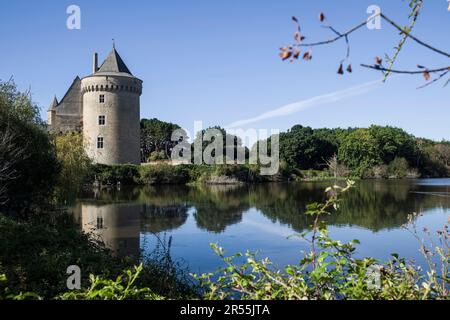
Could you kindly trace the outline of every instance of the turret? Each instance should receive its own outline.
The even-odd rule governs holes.
[[[56,108],[58,105],[59,104],[57,99],[56,96],[55,96],[47,111],[48,121],[48,125],[50,126],[55,124],[56,110]]]
[[[121,164],[125,163],[140,164],[140,96],[142,92],[142,81],[134,76],[132,74],[114,47],[101,66],[97,69],[94,54],[93,74],[82,79],[83,109],[83,133],[86,152],[95,162],[105,164]]]

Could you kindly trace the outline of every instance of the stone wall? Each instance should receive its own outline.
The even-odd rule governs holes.
[[[94,75],[83,79],[81,84],[83,96],[83,134],[85,146],[87,153],[95,162],[103,164],[123,164],[127,163],[136,164],[140,164],[140,95],[142,91],[142,81],[134,77],[122,76],[104,76]],[[103,149],[97,148],[97,137],[103,137],[104,145]],[[106,125],[99,125],[98,118],[100,115],[105,115]],[[104,94],[104,103],[100,103],[99,96]]]
[[[83,104],[81,88],[81,81],[79,77],[76,77],[66,94],[53,112],[49,112],[49,117],[52,113],[51,125],[50,123],[49,128],[50,132],[58,133],[81,132],[83,125]]]

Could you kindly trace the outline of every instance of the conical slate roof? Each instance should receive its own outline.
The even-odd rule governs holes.
[[[52,111],[55,110],[58,105],[59,104],[57,99],[56,96],[55,96],[53,100],[48,109],[48,111]]]
[[[126,73],[132,75],[130,71],[127,67],[118,53],[114,47],[100,67],[97,72],[101,72],[110,73],[110,72],[117,73]]]

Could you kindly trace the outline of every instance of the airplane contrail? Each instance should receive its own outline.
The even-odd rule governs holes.
[[[286,105],[281,107],[261,114],[261,115],[251,118],[233,122],[224,128],[232,128],[241,127],[256,122],[276,117],[284,116],[315,106],[338,101],[374,90],[379,85],[383,82],[379,79],[338,91],[321,95],[311,98]]]

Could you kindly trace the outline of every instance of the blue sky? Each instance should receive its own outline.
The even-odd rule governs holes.
[[[317,18],[319,12],[323,11],[335,27],[342,31],[367,17],[366,10],[370,4],[378,4],[385,14],[402,23],[406,22],[408,7],[405,0],[344,0],[340,1],[318,0],[273,1],[255,0],[202,1],[198,0],[140,1],[28,1],[17,0],[2,2],[0,6],[0,79],[6,80],[13,76],[21,90],[31,87],[34,100],[45,110],[55,94],[60,100],[76,75],[85,76],[91,72],[92,52],[98,52],[101,62],[111,49],[113,37],[116,41],[116,48],[132,72],[144,81],[144,92],[141,99],[141,117],[154,117],[179,124],[192,131],[194,120],[201,120],[205,126],[218,124],[224,126],[241,120],[256,119],[242,128],[274,128],[285,130],[295,124],[323,127],[367,126],[373,124],[398,126],[418,136],[440,140],[444,138],[450,140],[450,87],[442,88],[442,83],[420,90],[415,88],[425,82],[422,77],[398,76],[381,85],[364,85],[380,78],[380,74],[359,67],[360,62],[372,64],[374,56],[392,53],[399,34],[384,22],[381,30],[361,29],[351,37],[353,74],[341,76],[335,73],[346,48],[343,43],[314,48],[312,61],[291,64],[278,59],[278,48],[291,42],[294,26],[290,18],[294,14],[300,19],[307,39],[311,41],[326,39],[332,36],[328,30],[321,28]],[[428,0],[413,34],[442,49],[449,51],[450,14],[446,0]],[[448,60],[409,41],[400,55],[397,68],[411,69],[418,63],[432,68],[448,65]],[[66,29],[66,9],[71,3],[81,7],[81,30]],[[287,105],[295,106],[283,112],[271,111]]]

